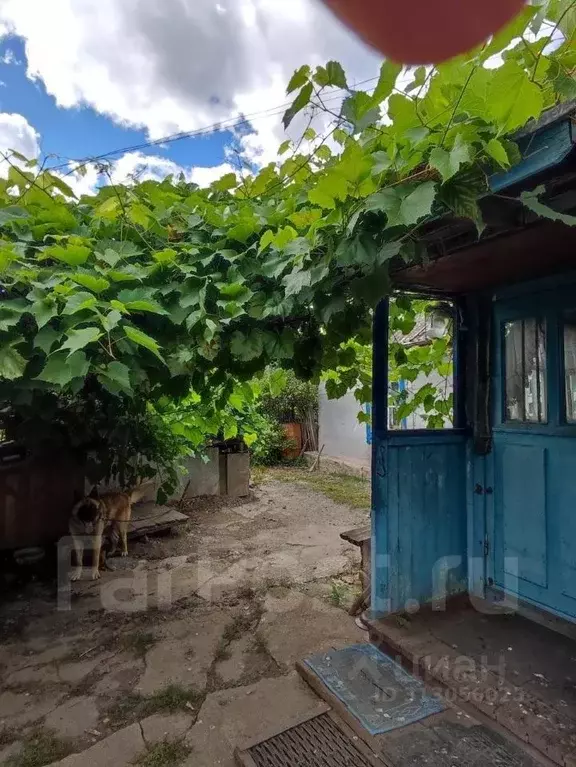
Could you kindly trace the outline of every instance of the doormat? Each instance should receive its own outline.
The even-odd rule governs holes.
[[[370,644],[359,644],[339,650],[333,650],[316,655],[304,661],[304,666],[311,670],[325,687],[342,702],[350,714],[356,718],[369,734],[378,735],[418,721],[446,709],[440,699],[427,693],[425,686],[421,681],[407,672],[402,666]]]
[[[235,754],[236,762],[243,767],[384,767],[383,762],[374,755],[360,739],[351,740],[336,724],[330,713],[325,713],[312,718],[268,739],[243,750],[237,750]]]

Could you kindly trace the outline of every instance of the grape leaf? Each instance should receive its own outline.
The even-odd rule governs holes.
[[[72,244],[66,244],[65,246],[59,245],[52,245],[45,248],[42,252],[42,259],[54,259],[65,263],[72,266],[79,266],[86,263],[92,251],[88,247]]]
[[[247,335],[239,331],[235,331],[232,335],[230,345],[230,349],[233,356],[242,361],[249,361],[258,357],[262,354],[264,339],[262,332],[258,330],[252,330]]]
[[[85,292],[79,292],[71,295],[66,304],[63,310],[63,315],[69,315],[82,310],[95,307],[97,300],[93,294]]]
[[[372,97],[374,103],[378,104],[390,96],[396,83],[396,80],[402,69],[401,65],[391,61],[386,60],[381,66],[379,79],[375,90]]]
[[[36,378],[43,381],[64,387],[77,377],[84,377],[88,372],[90,365],[83,351],[79,351],[71,355],[60,350],[49,357],[45,366],[41,372]]]
[[[308,105],[311,96],[313,92],[313,87],[312,83],[308,83],[303,86],[292,104],[285,112],[282,120],[285,130],[289,126],[295,116]]]
[[[72,354],[77,351],[98,340],[102,335],[98,327],[93,326],[79,329],[72,329],[68,331],[65,342],[62,345],[59,351],[66,349],[70,350],[69,354]]]
[[[429,215],[436,195],[436,184],[430,180],[412,188],[408,186],[390,187],[370,196],[365,203],[365,209],[371,211],[383,211],[387,216],[389,226],[410,225],[417,223],[423,217]]]
[[[27,365],[27,360],[15,349],[13,344],[9,345],[4,345],[0,350],[0,377],[9,380],[14,380],[23,376]]]
[[[300,88],[307,82],[310,76],[311,72],[309,65],[303,65],[298,69],[294,72],[288,84],[286,91],[287,95]]]
[[[56,330],[50,327],[43,327],[37,334],[34,339],[34,347],[39,348],[47,355],[49,354],[56,340],[60,338],[62,334]]]
[[[491,157],[501,166],[505,168],[510,167],[510,161],[505,147],[498,139],[492,138],[487,142],[485,147],[488,154]]]
[[[541,185],[531,191],[521,192],[520,199],[525,206],[535,213],[540,216],[554,221],[558,221],[570,226],[576,226],[576,216],[562,213],[553,209],[544,203],[540,202],[539,197],[545,193],[545,187]]]
[[[33,303],[29,309],[35,318],[39,330],[50,321],[58,313],[56,304],[49,300],[43,299]]]
[[[89,274],[80,273],[76,273],[71,276],[72,280],[78,284],[97,294],[104,291],[110,287],[110,283],[106,279]]]
[[[125,365],[117,361],[112,361],[98,376],[98,380],[113,392],[117,390],[121,390],[128,393],[132,393],[132,388],[130,380],[130,369]]]
[[[286,289],[286,296],[296,295],[302,291],[306,287],[310,286],[311,282],[311,274],[309,270],[295,270],[283,278],[283,283]]]
[[[448,151],[440,147],[435,147],[430,154],[429,164],[440,172],[443,181],[446,181],[456,174],[462,165],[470,161],[471,157],[471,149],[470,145],[466,143],[460,134],[458,134],[455,141],[452,149]]]
[[[542,90],[531,80],[529,74],[514,61],[508,60],[495,73],[492,78],[488,89],[487,108],[490,116],[494,119],[502,133],[508,133],[524,125],[531,118],[538,119],[543,109],[544,103]]]
[[[164,362],[163,358],[160,352],[160,348],[156,340],[142,331],[132,326],[124,326],[124,330],[128,339],[152,352],[158,359]]]

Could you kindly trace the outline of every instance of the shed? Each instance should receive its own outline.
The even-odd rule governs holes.
[[[523,160],[508,172],[490,177],[491,193],[480,202],[487,228],[480,239],[470,220],[443,219],[432,222],[421,236],[428,253],[428,264],[408,267],[399,263],[392,276],[396,290],[451,299],[455,308],[455,413],[453,429],[390,431],[388,421],[388,300],[380,302],[374,319],[372,581],[372,611],[376,615],[414,610],[427,603],[439,609],[454,595],[465,593],[490,600],[506,600],[576,622],[576,226],[537,217],[516,200],[521,192],[546,184],[546,203],[561,213],[576,210],[576,101],[548,112],[517,136]]]

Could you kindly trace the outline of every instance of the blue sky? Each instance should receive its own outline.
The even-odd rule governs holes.
[[[58,164],[67,160],[94,156],[145,143],[149,138],[146,130],[126,127],[99,113],[95,109],[85,106],[63,109],[58,107],[54,97],[47,93],[44,83],[40,80],[31,80],[26,74],[27,63],[24,42],[21,38],[11,35],[0,41],[0,58],[7,56],[9,63],[0,62],[0,112],[22,114],[41,136],[40,146],[43,155],[58,155],[48,163]],[[225,147],[234,143],[234,135],[229,131],[217,131],[198,138],[181,140],[141,150],[145,154],[167,157],[180,165],[218,166],[226,161]]]
[[[205,184],[242,162],[254,168],[272,161],[284,136],[279,115],[264,114],[286,103],[285,86],[294,69],[304,63],[319,64],[333,58],[342,61],[351,76],[359,79],[377,75],[379,59],[331,16],[317,0],[1,0],[0,15],[0,149],[13,148],[24,153],[50,154],[79,160],[121,149],[113,158],[115,179],[122,181],[145,164],[153,178],[182,169],[190,179]],[[244,115],[251,115],[249,128],[213,131],[205,135],[133,152],[131,147],[181,131],[198,131],[220,123],[229,126]],[[82,191],[88,191],[95,178],[82,183]]]

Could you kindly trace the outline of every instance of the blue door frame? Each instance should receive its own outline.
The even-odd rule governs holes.
[[[389,305],[386,299],[377,306],[374,321],[373,384],[372,539],[372,613],[378,615],[417,609],[420,605],[431,602],[441,610],[447,597],[467,590],[467,518],[466,470],[467,433],[461,426],[463,413],[461,393],[464,383],[458,350],[459,343],[455,343],[455,404],[456,428],[448,430],[412,430],[392,431],[388,430],[388,329]]]
[[[494,315],[494,354],[493,401],[494,411],[493,450],[487,460],[486,470],[490,473],[493,493],[486,497],[486,522],[489,547],[486,573],[488,586],[562,617],[576,621],[576,424],[566,423],[564,379],[563,311],[576,308],[576,277],[566,275],[561,279],[551,279],[518,287],[496,296]],[[546,336],[546,410],[543,424],[507,421],[505,407],[505,374],[504,323],[537,317],[544,324]]]

